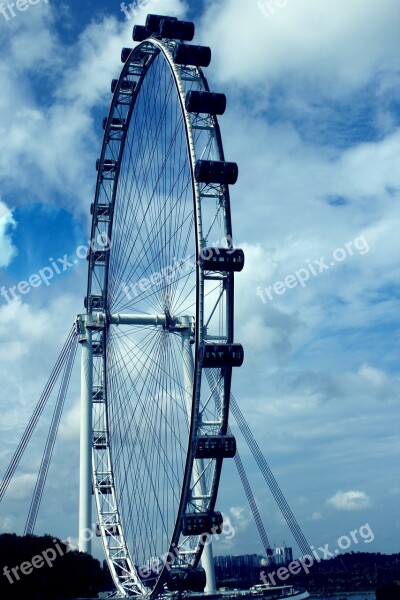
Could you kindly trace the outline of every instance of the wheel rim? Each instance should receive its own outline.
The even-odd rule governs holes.
[[[199,186],[194,180],[195,159],[224,160],[217,118],[191,115],[185,109],[185,96],[189,90],[209,90],[206,80],[200,68],[175,66],[171,53],[175,44],[151,39],[134,49],[124,65],[112,102],[105,132],[93,211],[92,238],[95,242],[89,254],[88,314],[104,314],[105,320],[94,332],[93,478],[100,533],[112,576],[119,592],[126,595],[159,594],[167,577],[169,552],[174,556],[175,564],[197,566],[203,547],[200,536],[183,537],[181,523],[183,512],[214,510],[222,460],[210,459],[203,463],[192,456],[193,441],[199,434],[226,434],[231,376],[231,367],[218,370],[217,383],[210,388],[198,362],[198,350],[205,338],[231,343],[233,339],[233,274],[226,273],[223,281],[206,278],[198,263],[203,248],[232,242],[228,186]],[[162,316],[164,321],[154,325],[117,326],[119,313]],[[126,82],[136,83],[135,94],[125,93]],[[192,346],[194,355],[191,375],[189,352]],[[193,500],[200,487],[204,498]],[[152,568],[152,576],[148,577],[143,567]],[[115,161],[116,169],[107,170],[110,162]],[[123,124],[120,129],[114,125],[119,121]],[[182,366],[182,352],[187,359]]]

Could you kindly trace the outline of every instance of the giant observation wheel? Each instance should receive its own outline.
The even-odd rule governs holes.
[[[82,369],[83,426],[90,441],[87,453],[81,452],[81,477],[91,476],[98,516],[97,534],[102,538],[107,561],[118,592],[125,596],[146,594],[153,598],[166,590],[203,589],[206,572],[209,589],[213,589],[210,537],[221,532],[223,525],[221,513],[216,510],[216,500],[223,459],[235,456],[236,440],[227,432],[232,369],[243,363],[243,347],[234,341],[234,273],[243,269],[244,253],[233,246],[229,188],[238,178],[238,166],[225,160],[217,116],[225,113],[226,96],[210,92],[203,70],[211,61],[211,49],[192,45],[194,24],[149,14],[145,26],[135,26],[133,40],[140,43],[133,49],[122,49],[122,75],[111,83],[113,96],[109,113],[103,124],[105,131],[101,155],[97,163],[98,177],[93,207],[86,314],[81,317]],[[91,492],[81,484],[80,529],[90,518]]]

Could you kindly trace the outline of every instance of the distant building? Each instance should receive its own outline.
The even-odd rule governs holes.
[[[258,575],[264,559],[262,555],[253,554],[251,555],[239,555],[233,556],[229,555],[225,556],[215,556],[214,561],[218,581],[239,580],[250,580],[254,578],[254,575]]]
[[[291,547],[290,547],[284,546],[286,547],[281,547],[279,548],[275,547],[273,551],[273,557],[276,565],[277,564],[282,565],[286,565],[293,561],[293,551]]]
[[[291,562],[293,562],[293,551],[291,547],[286,547],[284,548],[285,552],[285,563],[288,564]]]
[[[218,556],[214,557],[214,562],[217,579],[219,582],[228,581],[239,581],[246,582],[253,581],[258,582],[260,571],[268,565],[287,565],[293,561],[293,552],[291,547],[273,548],[272,560],[262,555],[255,554],[247,555],[232,555]]]

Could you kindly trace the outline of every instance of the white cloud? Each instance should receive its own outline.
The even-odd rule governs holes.
[[[15,530],[15,519],[13,515],[6,515],[0,518],[0,529],[2,532],[9,533],[13,533]]]
[[[361,510],[367,508],[371,505],[370,499],[366,493],[361,491],[351,491],[344,492],[340,490],[333,496],[327,500],[327,503],[334,508],[338,510],[344,511],[348,511]]]
[[[7,500],[12,500],[16,501],[28,499],[32,495],[35,483],[37,478],[37,474],[21,474],[19,475],[15,475],[11,481],[9,487],[7,491]]]
[[[126,21],[122,23],[113,16],[108,16],[87,26],[82,33],[76,46],[72,49],[73,55],[70,68],[67,68],[57,94],[58,98],[77,103],[78,107],[86,106],[91,107],[108,106],[111,98],[110,91],[110,86],[112,78],[118,77],[121,70],[120,56],[122,47],[133,47],[132,34],[133,25],[145,21],[148,10],[143,10],[138,12],[138,18],[133,21]],[[159,15],[164,10],[179,17],[183,15],[185,10],[183,3],[178,0],[165,0],[158,3],[157,10]]]
[[[59,440],[71,440],[79,443],[80,412],[80,401],[78,400],[73,406],[72,408],[66,411],[60,424],[59,435]]]
[[[0,86],[3,92],[0,102],[0,178],[10,192],[15,189],[24,190],[25,201],[53,201],[54,193],[58,193],[70,210],[87,215],[95,184],[95,160],[101,150],[101,123],[93,121],[93,111],[102,107],[106,116],[111,99],[110,86],[112,78],[118,76],[121,68],[120,55],[123,46],[132,46],[132,22],[118,21],[116,16],[100,16],[85,27],[77,43],[70,46],[65,44],[59,32],[58,19],[63,17],[56,8],[49,5],[45,8],[37,8],[13,20],[3,37],[0,49],[9,58],[0,66]],[[181,0],[163,0],[157,8],[181,15],[185,9]],[[35,86],[35,76],[39,70],[43,80],[40,91]],[[147,13],[141,10],[140,19],[144,19]],[[52,91],[44,91],[48,85]]]
[[[13,402],[4,405],[0,429],[9,431],[13,438],[21,434],[48,379],[78,311],[81,298],[66,294],[61,297],[55,297],[44,307],[31,306],[18,300],[8,304],[0,304],[0,377],[3,382],[3,397],[13,397]],[[60,314],[65,315],[63,319],[58,318]]]
[[[387,374],[380,370],[370,366],[366,364],[363,364],[358,373],[367,380],[366,381],[374,386],[378,387],[381,389],[386,387],[388,383],[388,379]]]
[[[400,7],[396,0],[373,0],[367,4],[362,0],[353,0],[350,5],[346,0],[337,0],[332,6],[317,0],[290,0],[281,8],[277,8],[269,19],[264,18],[255,1],[245,5],[241,0],[222,0],[210,4],[202,26],[203,38],[213,49],[216,75],[221,82],[231,81],[250,86],[257,85],[256,91],[262,92],[262,87],[284,78],[287,85],[306,85],[327,95],[337,95],[366,83],[379,71],[383,72],[397,69],[395,58],[399,48],[397,24],[400,18]]]
[[[240,506],[233,506],[235,507],[230,507],[229,511],[231,520],[231,523],[237,534],[244,532],[248,528],[250,520],[248,512],[244,507]]]
[[[319,521],[323,520],[323,517],[321,513],[319,512],[313,512],[310,518],[313,521]]]
[[[17,248],[13,245],[12,240],[9,235],[11,230],[16,226],[16,223],[11,212],[7,208],[5,204],[0,201],[0,269],[8,266],[17,253]]]

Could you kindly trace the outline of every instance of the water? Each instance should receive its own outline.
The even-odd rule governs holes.
[[[343,599],[350,600],[376,600],[375,591],[368,591],[366,592],[345,592],[326,595],[326,596],[321,595],[317,595],[311,594],[310,600],[339,600]],[[103,598],[107,598],[109,593],[99,595],[99,600]],[[75,600],[80,600],[79,598]]]
[[[345,593],[345,592],[326,595],[326,596],[321,595],[317,595],[311,594],[310,600],[339,600],[343,599],[350,600],[375,600],[375,594],[374,590],[369,592],[357,592],[355,593],[351,592]],[[109,592],[105,593],[101,593],[98,598],[103,599],[108,598]],[[78,598],[77,600],[82,600]]]
[[[320,595],[316,595],[312,594],[312,600],[337,600],[341,599],[352,600],[375,600],[375,591],[369,591],[367,592],[344,592],[326,595],[327,596]]]
[[[360,593],[350,592],[337,592],[339,593],[323,596],[314,596],[314,594],[311,595],[310,600],[338,600],[342,598],[346,598],[346,600],[376,600],[375,596],[375,592],[364,592]],[[107,598],[109,597],[109,592],[99,593],[98,599]],[[75,598],[75,600],[84,600],[79,598]]]

